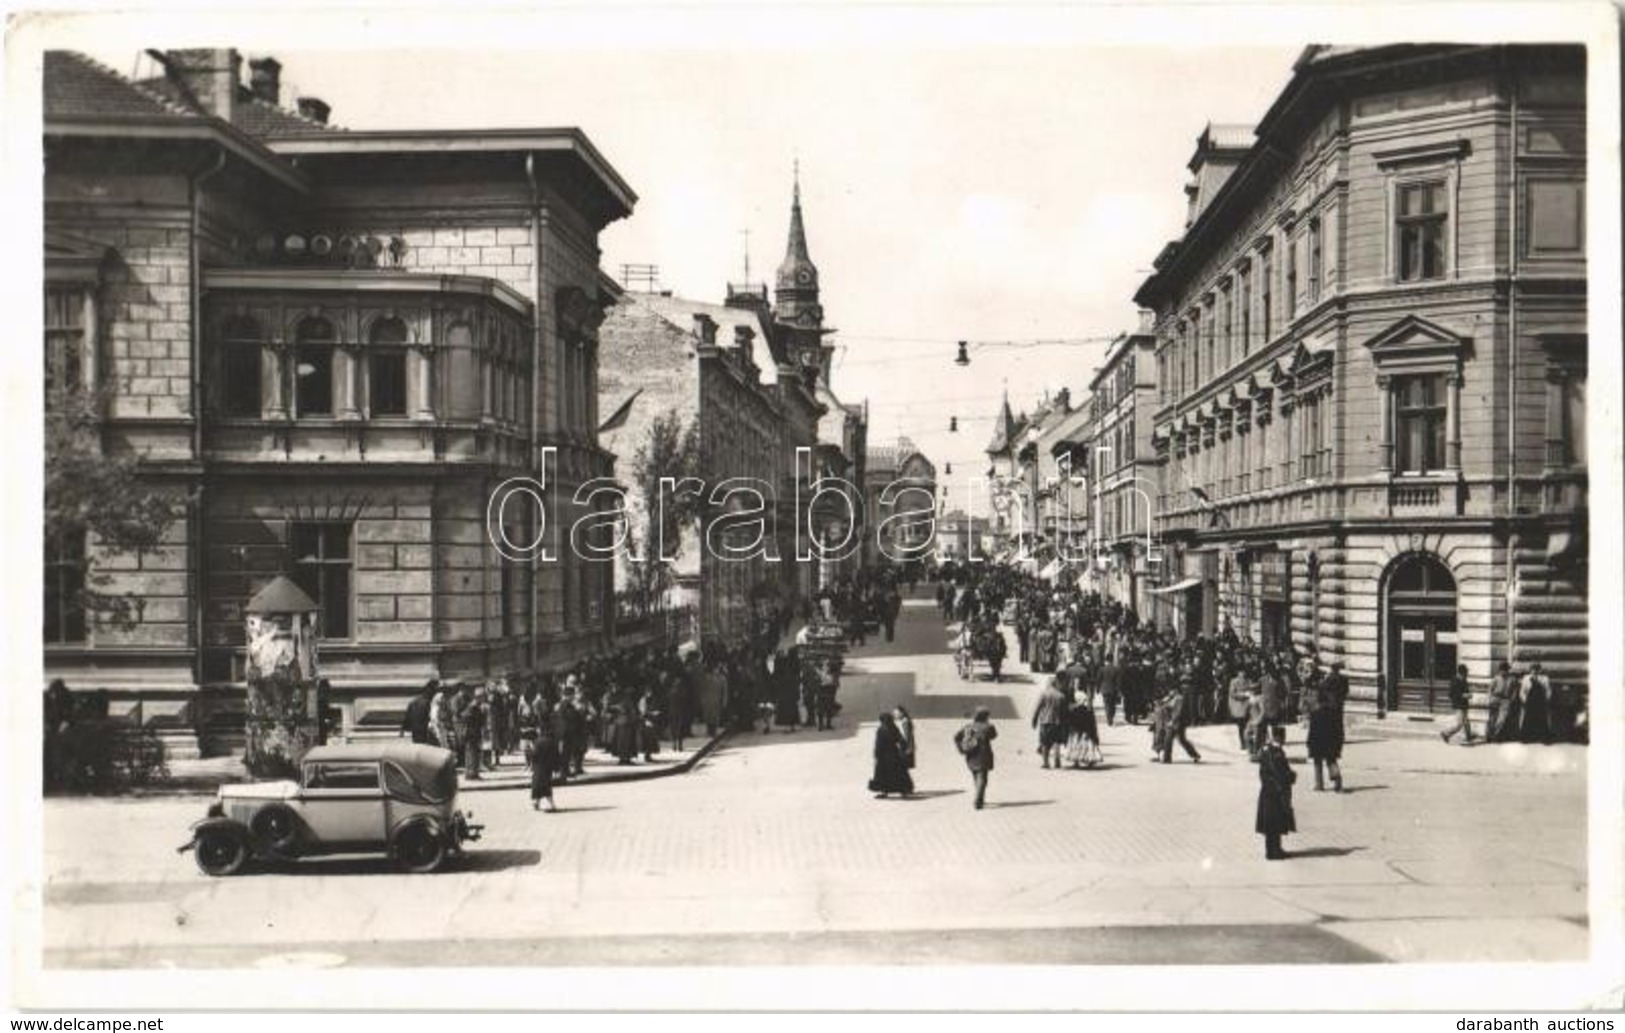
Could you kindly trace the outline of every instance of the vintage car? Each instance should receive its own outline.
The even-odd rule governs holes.
[[[177,850],[193,850],[199,868],[208,875],[225,876],[239,872],[249,859],[287,860],[313,856],[385,851],[401,870],[417,873],[434,871],[450,855],[460,854],[464,840],[478,840],[481,829],[456,808],[457,780],[454,756],[446,749],[391,740],[383,743],[320,746],[307,751],[300,765],[300,779],[222,786],[206,817],[194,825],[192,840]]]

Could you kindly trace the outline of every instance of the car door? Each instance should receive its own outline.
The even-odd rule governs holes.
[[[346,761],[309,762],[305,765],[301,802],[302,815],[319,848],[328,851],[347,849],[376,849],[385,842],[386,809],[378,761]]]

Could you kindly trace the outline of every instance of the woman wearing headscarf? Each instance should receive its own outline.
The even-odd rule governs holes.
[[[882,712],[879,716],[879,722],[874,743],[874,762],[873,775],[868,788],[880,798],[885,798],[893,792],[905,796],[912,793],[914,788],[908,769],[907,746],[906,741],[891,712]]]

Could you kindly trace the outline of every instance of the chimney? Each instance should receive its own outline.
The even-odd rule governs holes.
[[[1138,312],[1139,323],[1138,332],[1142,334],[1150,334],[1155,332],[1156,314],[1154,310],[1145,308],[1140,308]]]
[[[164,54],[168,76],[183,88],[203,111],[228,122],[232,121],[242,59],[235,50],[228,48],[170,50]]]
[[[296,102],[298,113],[306,118],[321,124],[327,124],[331,109],[327,103],[318,98],[312,97],[299,97]]]
[[[250,61],[250,88],[254,97],[273,106],[280,106],[280,78],[281,64],[274,57],[265,57]]]
[[[734,326],[735,347],[739,350],[740,356],[747,364],[754,361],[753,353],[754,331],[747,326]]]
[[[694,327],[694,335],[698,343],[702,346],[714,346],[716,342],[717,323],[704,313],[695,313],[692,318]]]
[[[1072,410],[1070,403],[1070,391],[1068,387],[1062,387],[1057,393],[1055,397],[1055,405],[1058,411],[1063,415],[1070,414]]]

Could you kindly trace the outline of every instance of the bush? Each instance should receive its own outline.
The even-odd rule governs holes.
[[[168,776],[167,760],[163,744],[152,731],[107,718],[87,718],[74,721],[45,743],[45,785],[48,790],[88,793],[112,793],[145,786]]]

